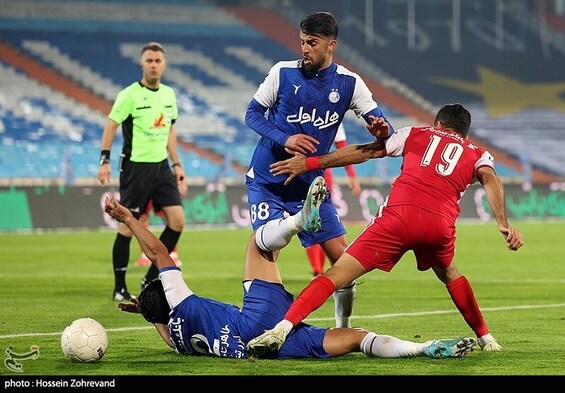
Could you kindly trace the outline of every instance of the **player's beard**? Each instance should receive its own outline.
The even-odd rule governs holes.
[[[303,68],[306,72],[311,73],[316,73],[320,70],[322,65],[323,65],[323,60],[321,61],[313,62],[309,64],[304,63],[304,60],[303,63]]]
[[[310,59],[310,64],[306,64],[303,58],[302,64],[303,70],[309,73],[317,73],[320,71],[326,60],[326,58],[322,57],[320,57],[316,59],[312,57],[308,57],[309,61]]]

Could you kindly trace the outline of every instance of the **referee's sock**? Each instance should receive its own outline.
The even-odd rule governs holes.
[[[112,252],[114,276],[115,280],[115,284],[114,291],[118,291],[122,289],[127,289],[125,277],[129,260],[130,252],[130,246],[131,238],[122,235],[119,233],[117,233]]]
[[[168,252],[171,253],[175,248],[182,232],[175,231],[168,226],[166,226],[159,239],[166,247]],[[144,278],[141,283],[142,290],[149,282],[159,277],[159,270],[153,263],[148,270]]]

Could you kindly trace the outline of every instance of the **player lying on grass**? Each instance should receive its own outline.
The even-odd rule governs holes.
[[[122,206],[111,196],[105,200],[105,211],[116,220],[125,224],[138,240],[144,252],[160,271],[160,278],[153,281],[142,291],[138,299],[132,298],[129,303],[120,303],[117,307],[126,312],[141,313],[146,320],[154,324],[164,341],[178,353],[186,355],[199,355],[240,358],[244,359],[249,357],[246,347],[248,341],[274,326],[284,315],[293,299],[292,295],[284,289],[277,264],[263,259],[258,251],[247,252],[244,266],[243,283],[244,294],[242,307],[201,297],[193,293],[186,284],[178,267],[171,258],[165,246],[141,223],[132,216],[131,212]],[[352,352],[362,352],[369,357],[390,358],[428,356],[432,358],[461,357],[473,351],[477,341],[472,338],[459,338],[429,341],[422,343],[403,340],[389,335],[383,335],[361,329],[345,328],[322,328],[300,323],[292,332],[283,346],[272,357],[281,359],[298,358],[325,358],[339,356]],[[320,176],[312,183],[301,213],[297,214],[299,221],[317,216],[317,205],[325,196],[325,189],[320,190]]]

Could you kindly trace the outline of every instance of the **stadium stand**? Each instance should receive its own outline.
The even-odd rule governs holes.
[[[297,58],[296,21],[317,6],[302,2],[259,2],[270,9],[255,6],[257,2],[185,1],[120,1],[22,0],[3,3],[0,12],[0,135],[1,143],[0,177],[4,183],[20,179],[81,184],[96,181],[99,140],[105,119],[116,92],[138,75],[138,49],[146,41],[158,40],[166,46],[169,62],[164,81],[178,91],[180,116],[177,129],[181,140],[181,156],[192,182],[205,182],[221,178],[242,183],[245,169],[258,136],[242,122],[246,106],[270,66],[278,60]],[[358,30],[365,20],[359,4],[330,0],[324,6],[333,11],[341,22],[340,44],[338,61],[363,74],[379,103],[396,127],[428,122],[438,106],[447,101],[459,101],[469,106],[474,112],[474,134],[505,159],[497,163],[501,176],[514,180],[522,178],[525,165],[542,181],[565,175],[558,159],[565,143],[563,97],[544,103],[545,96],[538,92],[538,107],[492,117],[491,109],[500,115],[500,107],[490,107],[476,79],[481,67],[503,81],[509,78],[524,85],[534,81],[536,87],[560,86],[556,68],[565,69],[562,53],[551,46],[552,59],[542,58],[549,71],[539,75],[539,69],[528,65],[524,58],[535,59],[534,55],[520,54],[522,61],[517,70],[508,66],[508,53],[482,44],[463,28],[460,39],[465,46],[452,62],[437,64],[437,60],[446,49],[445,31],[428,28],[430,48],[420,53],[407,45],[396,32],[409,17],[407,5],[413,3],[418,22],[428,26],[432,14],[449,20],[449,7],[435,7],[415,2],[389,2],[373,11],[373,26],[393,26],[381,36],[368,38],[367,31]],[[401,164],[397,159],[360,164],[357,175],[370,179],[391,180]],[[366,142],[367,133],[359,119],[347,117],[345,121],[349,143]],[[507,27],[529,38],[532,29],[517,17],[526,11],[514,8],[503,12],[511,21]],[[490,21],[495,17],[491,8],[477,10],[464,4],[462,12]],[[14,165],[10,159],[15,157],[26,165]],[[335,177],[346,176],[344,171],[336,168]],[[488,51],[488,59],[475,55]],[[377,45],[381,38],[386,45]],[[495,91],[503,85],[493,85]]]
[[[402,1],[344,3],[338,0],[329,0],[323,3],[342,21],[340,30],[341,40],[347,43],[348,60],[391,90],[428,111],[447,102],[461,102],[471,109],[474,116],[472,133],[480,143],[497,152],[497,157],[521,172],[524,168],[516,162],[526,163],[539,171],[563,178],[565,171],[561,164],[565,142],[565,80],[563,71],[565,67],[565,9],[556,2],[517,1],[489,2],[440,0],[432,2]],[[279,14],[296,24],[302,15],[317,10],[320,5],[292,0],[288,7],[279,10]],[[370,64],[372,69],[363,66],[359,61]],[[410,110],[403,112],[410,115]]]

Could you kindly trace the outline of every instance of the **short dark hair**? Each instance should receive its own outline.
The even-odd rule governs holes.
[[[301,21],[300,25],[300,29],[304,34],[320,37],[329,37],[335,39],[338,37],[338,25],[334,16],[328,12],[313,12]]]
[[[140,54],[142,57],[147,50],[158,51],[162,52],[164,55],[165,53],[164,47],[159,43],[157,42],[149,42],[142,47]]]
[[[169,314],[171,310],[166,298],[161,280],[157,278],[151,281],[141,292],[138,298],[140,311],[143,316],[148,322],[155,323],[168,324],[169,318]]]
[[[471,123],[471,114],[463,105],[455,103],[457,104],[448,104],[441,107],[436,116],[434,122],[434,126],[437,122],[441,122],[444,127],[452,129],[465,138],[468,134]]]

